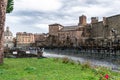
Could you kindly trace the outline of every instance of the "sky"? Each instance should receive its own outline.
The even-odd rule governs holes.
[[[14,36],[15,36],[17,32],[21,32],[36,33],[48,33],[48,25],[51,24],[58,23],[65,26],[73,25],[77,25],[79,21],[79,16],[84,15],[88,16],[87,17],[87,22],[90,23],[91,16],[92,17],[98,17],[100,22],[101,19],[102,21],[102,17],[107,17],[120,14],[120,0],[14,0],[14,9],[12,13],[8,14],[6,14],[6,25],[4,26],[9,26],[11,31],[13,32]]]

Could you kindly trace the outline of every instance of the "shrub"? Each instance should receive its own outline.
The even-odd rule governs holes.
[[[62,57],[62,63],[65,63],[66,64],[70,61],[68,57],[64,57],[63,59]]]
[[[82,64],[82,68],[83,70],[89,68],[91,68],[91,65],[89,61],[86,62]]]
[[[29,73],[35,71],[37,69],[34,67],[29,67],[31,66],[27,67],[25,69],[23,69]]]
[[[74,65],[75,63],[75,61],[71,59],[69,62],[70,64]]]
[[[81,65],[81,63],[78,59],[77,61],[78,65]]]
[[[0,69],[0,75],[5,73],[5,70],[4,69]]]
[[[58,62],[59,60],[59,58],[53,58],[53,61]]]

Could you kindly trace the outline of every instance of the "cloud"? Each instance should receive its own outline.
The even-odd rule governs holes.
[[[35,24],[35,27],[39,28],[44,34],[44,31],[48,31],[48,24]]]
[[[15,6],[17,9],[28,10],[32,10],[45,11],[54,11],[58,9],[62,6],[61,2],[58,0],[18,0],[18,2],[17,0],[15,4],[17,5]]]

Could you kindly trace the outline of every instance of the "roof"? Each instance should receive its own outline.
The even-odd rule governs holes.
[[[74,25],[76,26],[65,26],[59,31],[70,31],[77,30],[79,28],[78,25]]]
[[[34,35],[32,33],[22,32],[17,32],[16,35]]]
[[[48,25],[50,26],[63,26],[61,24],[55,23],[53,24]]]

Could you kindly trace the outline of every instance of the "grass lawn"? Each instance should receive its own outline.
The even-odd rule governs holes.
[[[120,74],[115,72],[110,72],[112,71],[105,69],[107,68],[96,67],[95,69],[91,68],[88,67],[90,66],[86,64],[82,65],[77,63],[76,64],[71,61],[67,62],[69,63],[64,63],[64,61],[63,59],[47,58],[38,59],[36,58],[14,58],[16,59],[10,58],[5,58],[4,60],[4,64],[0,65],[0,80],[105,80],[103,78],[105,74],[107,74],[111,77],[107,80],[120,80]]]

